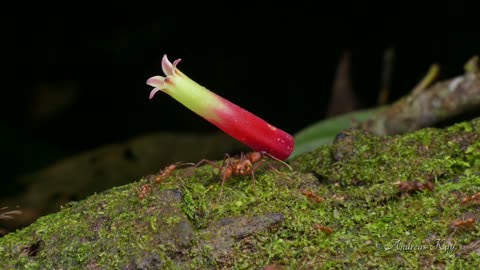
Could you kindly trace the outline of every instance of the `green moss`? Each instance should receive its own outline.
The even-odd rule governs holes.
[[[68,205],[58,213],[40,218],[34,225],[0,238],[0,259],[7,268],[23,267],[29,269],[61,268],[78,269],[121,269],[127,267],[181,269],[213,269],[217,268],[258,269],[266,265],[277,264],[293,269],[364,268],[388,269],[433,267],[451,269],[470,269],[480,264],[478,241],[480,234],[477,224],[469,228],[450,228],[451,221],[478,217],[480,209],[476,204],[460,205],[461,198],[480,192],[480,121],[474,120],[441,130],[431,128],[403,136],[375,137],[358,130],[349,130],[338,136],[335,145],[320,147],[315,151],[298,156],[290,162],[294,169],[290,171],[279,164],[280,172],[269,170],[267,165],[255,173],[255,186],[251,177],[233,177],[225,183],[221,197],[217,169],[207,166],[179,171],[160,185],[154,185],[152,191],[143,199],[139,199],[138,190],[148,180],[143,180],[102,193],[93,195],[86,200]],[[399,192],[398,181],[434,182],[434,191]],[[41,240],[46,244],[36,255],[28,254],[28,248]],[[323,200],[318,202],[302,194],[306,189]]]

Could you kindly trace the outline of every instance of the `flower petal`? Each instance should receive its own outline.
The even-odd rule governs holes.
[[[161,66],[162,64],[162,69],[164,73],[166,76],[173,75],[174,69],[175,68],[172,64],[168,59],[166,54],[165,54],[162,59]]]
[[[173,62],[172,66],[173,64],[173,67],[172,74],[176,68],[177,64],[181,61],[181,58],[177,59]]]
[[[164,88],[164,82],[166,78],[162,76],[153,76],[147,80],[146,84],[151,86],[154,87],[160,88]]]
[[[151,93],[150,91],[149,99],[152,99],[156,93],[157,92],[163,90],[159,88],[154,87],[156,88],[152,89]]]
[[[162,76],[156,76],[152,77],[147,80],[147,84],[154,87],[150,93],[149,98],[150,99],[152,99],[156,93],[157,92],[163,90],[165,87],[165,82],[166,78]]]

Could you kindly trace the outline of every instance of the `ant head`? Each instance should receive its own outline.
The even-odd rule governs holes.
[[[228,166],[224,167],[221,171],[222,177],[224,181],[230,179],[233,173],[233,172],[232,168]]]
[[[426,189],[432,192],[433,192],[434,188],[434,184],[432,182],[428,181],[429,182],[424,183],[424,189]]]
[[[250,154],[249,152],[249,157],[252,163],[258,162],[258,161],[262,160],[263,156],[264,155],[260,152],[251,152]]]

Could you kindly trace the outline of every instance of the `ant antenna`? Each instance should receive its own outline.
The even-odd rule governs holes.
[[[293,170],[292,167],[283,161],[273,156],[265,151],[262,151],[261,153],[268,156],[268,157],[277,161],[283,164],[291,170]]]

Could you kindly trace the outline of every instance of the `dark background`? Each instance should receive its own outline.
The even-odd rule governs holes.
[[[109,5],[76,6],[72,3],[34,6],[29,5],[5,8],[2,24],[2,56],[3,76],[1,106],[2,121],[1,130],[2,160],[5,182],[13,176],[37,169],[55,160],[108,143],[120,142],[150,131],[201,132],[217,131],[213,126],[165,94],[159,92],[152,101],[147,98],[151,88],[144,83],[150,76],[161,75],[160,58],[166,53],[171,60],[182,58],[179,69],[204,86],[292,134],[312,123],[324,119],[335,72],[341,52],[345,49],[351,50],[354,88],[363,108],[375,106],[379,89],[382,54],[389,47],[395,48],[395,69],[390,102],[407,93],[424,75],[432,63],[439,63],[442,67],[442,79],[462,74],[464,62],[479,51],[478,15],[471,6],[458,3],[434,11],[429,5],[372,7],[368,14],[347,4],[331,7],[294,3],[262,9],[244,4],[234,8],[199,8],[191,6],[167,7],[159,3],[155,5],[125,4],[117,2]]]

